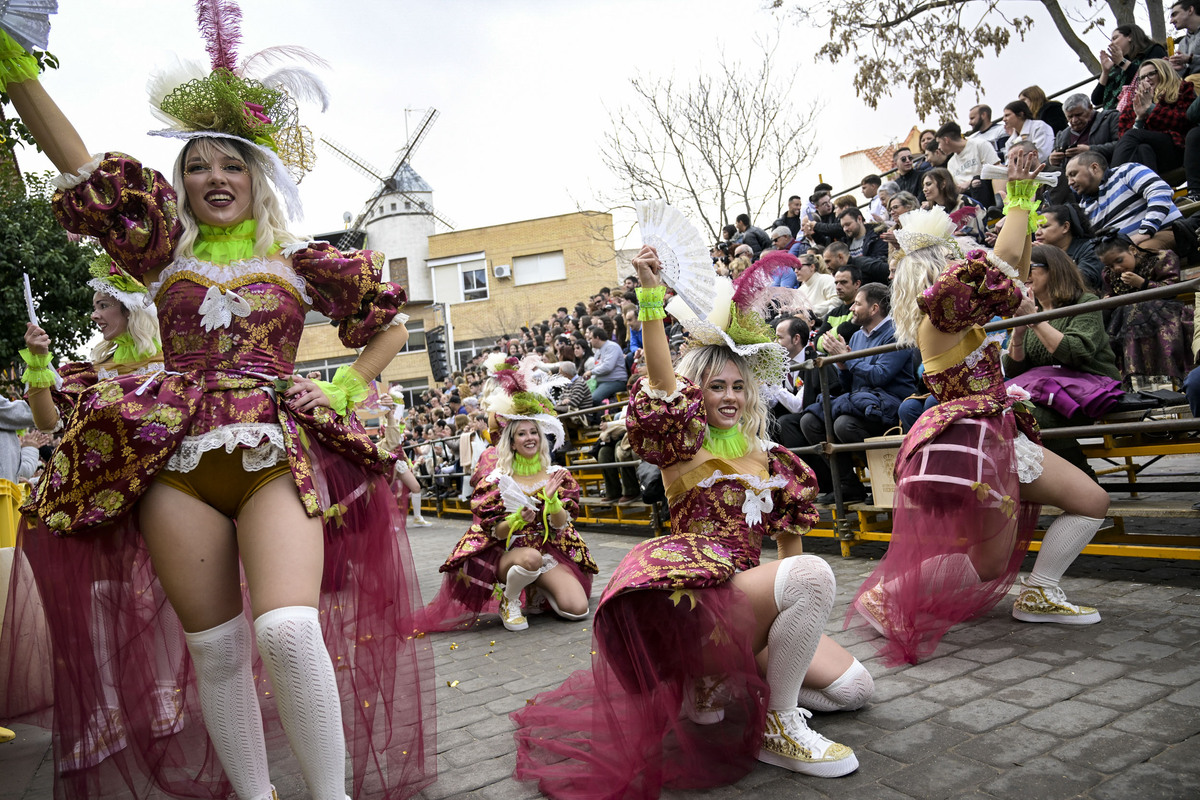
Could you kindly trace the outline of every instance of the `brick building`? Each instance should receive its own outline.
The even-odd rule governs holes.
[[[618,283],[611,214],[586,211],[427,236],[428,254],[423,265],[413,259],[388,256],[392,278],[426,296],[410,296],[409,343],[381,376],[391,385],[399,384],[412,393],[433,384],[425,348],[425,332],[446,322],[440,303],[447,306],[455,353],[464,360],[492,344],[499,335],[519,332],[520,327],[549,318],[558,306],[573,307],[575,303],[597,293],[602,286],[616,287]],[[319,314],[311,313],[299,347],[297,372],[320,371],[328,378],[341,364],[351,363],[357,355],[338,341],[335,328]]]

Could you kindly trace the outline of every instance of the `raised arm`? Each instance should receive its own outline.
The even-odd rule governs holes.
[[[646,245],[631,262],[637,271],[640,287],[638,291],[641,318],[643,323],[643,344],[649,384],[651,388],[670,394],[675,391],[676,383],[674,370],[671,360],[670,349],[663,322],[662,295],[665,290],[659,277],[660,263],[654,247]]]
[[[1038,184],[1033,180],[1042,170],[1037,153],[1021,151],[1011,154],[1007,167],[1008,171],[1007,200],[1005,204],[1005,223],[997,239],[994,251],[996,257],[1016,267],[1021,281],[1027,282],[1032,243],[1030,224],[1031,212],[1036,208],[1035,199]]]
[[[0,30],[0,91],[7,92],[19,116],[41,148],[60,171],[69,174],[74,174],[92,159],[78,133],[38,81],[36,61],[5,33]]]

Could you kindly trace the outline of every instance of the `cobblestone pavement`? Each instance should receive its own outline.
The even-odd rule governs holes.
[[[1197,562],[1084,556],[1071,568],[1063,585],[1070,599],[1099,607],[1104,621],[1085,628],[1023,624],[1012,620],[1005,602],[983,618],[951,630],[932,659],[915,666],[888,670],[872,659],[875,643],[860,629],[843,632],[840,625],[853,592],[883,551],[882,545],[860,545],[845,559],[830,540],[809,540],[808,550],[826,557],[838,577],[838,600],[827,631],[867,664],[877,682],[872,704],[858,712],[813,716],[818,731],[855,749],[862,766],[854,775],[830,780],[802,777],[762,763],[737,784],[705,792],[666,792],[665,798],[922,798],[1011,798],[1021,800],[1084,797],[1099,800],[1186,798],[1200,796],[1200,570]],[[514,747],[508,713],[590,663],[590,622],[568,622],[541,615],[522,633],[508,633],[494,620],[465,633],[436,635],[439,777],[424,798],[475,797],[492,799],[538,797],[536,786],[513,781]],[[0,800],[52,797],[48,732],[18,725],[19,740],[0,747]],[[446,520],[409,532],[426,600],[438,589],[437,568],[464,527],[462,520]],[[632,536],[583,530],[601,570],[594,592],[593,606],[614,566],[637,540]],[[308,797],[293,761],[292,773],[274,776],[283,799]]]

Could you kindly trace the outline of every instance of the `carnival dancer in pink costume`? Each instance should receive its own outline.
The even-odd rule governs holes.
[[[53,653],[23,653],[21,630],[4,625],[3,674],[43,662],[53,669],[53,707],[28,709],[30,699],[4,685],[2,717],[20,706],[54,722],[57,797],[141,796],[160,790],[177,797],[263,799],[273,797],[266,755],[290,744],[314,800],[342,800],[346,795],[346,755],[350,752],[354,797],[410,797],[433,779],[432,655],[410,626],[420,598],[402,522],[385,480],[395,460],[372,440],[352,412],[367,386],[406,341],[403,288],[380,280],[380,254],[347,253],[291,235],[272,183],[298,213],[297,176],[311,165],[311,144],[284,82],[301,74],[292,68],[254,80],[247,72],[271,57],[236,59],[238,9],[232,3],[200,2],[198,8],[214,69],[156,79],[152,99],[171,136],[186,141],[175,166],[175,184],[121,152],[90,156],[78,135],[36,80],[37,67],[9,38],[0,43],[0,63],[14,107],[62,175],[53,205],[66,228],[95,238],[122,268],[148,288],[161,320],[164,370],[113,377],[81,392],[58,447],[29,505],[18,558],[27,563],[35,581],[14,580],[5,620],[22,619],[20,606],[37,592],[45,605]],[[162,605],[140,601],[137,594],[159,580],[183,628],[190,659],[179,658],[182,718],[192,721],[172,736],[156,735],[153,672]],[[291,375],[307,309],[311,307],[337,321],[343,344],[363,350],[327,384]],[[74,741],[111,742],[122,735],[129,745],[95,765],[76,769],[66,756]],[[79,645],[103,635],[118,713],[97,721],[92,712],[108,700],[93,647]],[[103,611],[94,609],[92,586],[106,582]]]
[[[496,434],[495,467],[477,481],[471,499],[473,522],[440,569],[446,576],[440,593],[423,612],[416,626],[425,631],[443,631],[470,624],[482,613],[498,613],[506,630],[524,631],[529,625],[524,609],[541,614],[546,604],[560,617],[571,620],[587,619],[592,580],[598,570],[585,543],[573,525],[581,490],[569,471],[551,463],[548,433],[560,444],[565,442],[565,432],[548,397],[531,390],[515,357],[488,366],[491,373],[482,404],[501,427]]]
[[[905,254],[896,268],[892,307],[899,342],[920,347],[925,381],[940,403],[923,414],[907,435],[895,463],[897,487],[892,538],[887,553],[859,590],[853,609],[887,637],[880,650],[888,663],[914,663],[930,654],[950,626],[985,613],[1008,592],[1018,572],[1043,503],[1052,503],[1065,511],[1049,528],[1030,576],[1022,580],[1012,616],[1021,621],[1090,624],[1100,620],[1097,610],[1069,602],[1058,585],[1065,571],[1096,532],[1108,508],[1108,494],[1080,470],[1040,445],[1036,423],[1027,407],[1005,391],[998,345],[987,338],[981,326],[997,315],[1011,316],[1023,305],[1032,310],[1024,284],[1029,272],[1032,232],[1037,228],[1037,156],[1017,153],[1009,161],[1006,221],[993,253],[973,249],[964,257],[953,237],[954,225],[940,210],[908,212],[896,237]]]
[[[822,558],[799,554],[799,538],[818,518],[812,502],[817,490],[814,474],[792,453],[765,440],[767,414],[759,383],[781,384],[786,354],[760,316],[729,287],[709,305],[707,319],[690,313],[683,321],[694,343],[674,368],[664,328],[664,292],[659,267],[678,258],[648,245],[634,258],[649,380],[636,388],[626,420],[635,451],[662,469],[671,511],[671,533],[637,544],[614,573],[595,613],[593,665],[512,715],[518,727],[517,779],[537,780],[541,792],[556,798],[654,798],[665,788],[692,789],[731,783],[745,774],[760,760],[812,776],[837,777],[858,768],[851,748],[831,741],[807,727],[810,710],[856,709],[868,700],[874,684],[860,663],[821,633],[834,602],[834,575]],[[788,536],[789,556],[767,564],[759,563],[762,537]],[[747,273],[749,286],[771,284],[767,267]],[[678,319],[688,309],[672,307]]]

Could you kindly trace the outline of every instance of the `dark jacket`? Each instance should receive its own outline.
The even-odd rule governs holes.
[[[915,168],[906,175],[902,175],[897,172],[891,174],[890,179],[897,183],[900,191],[905,191],[909,192],[915,196],[919,202],[923,202],[925,199],[923,192],[923,182],[924,172]]]
[[[873,226],[867,225],[861,255],[850,257],[849,263],[860,270],[863,284],[874,282],[881,283],[885,285],[889,284],[888,246],[880,237],[879,233]]]
[[[789,229],[793,238],[798,238],[800,235],[800,231],[802,216],[791,217],[787,216],[786,211],[783,216],[772,223],[772,230],[777,227],[784,226]],[[768,246],[770,245],[770,241],[768,237]]]
[[[913,349],[905,349],[846,361],[844,369],[839,369],[839,376],[846,392],[832,399],[833,416],[851,415],[872,422],[890,425],[897,424],[899,404],[916,390],[915,372],[912,367]],[[888,317],[870,335],[861,329],[853,334],[848,344],[852,350],[863,350],[895,342],[894,322]],[[820,397],[804,411],[823,415]]]
[[[1102,85],[1098,81],[1091,95],[1091,99],[1093,106],[1109,109],[1116,109],[1121,90],[1125,86],[1133,83],[1140,67],[1145,61],[1153,59],[1166,59],[1167,55],[1163,46],[1157,43],[1151,43],[1150,47],[1140,55],[1130,58],[1130,65],[1123,71],[1115,63],[1109,72],[1107,83]]]
[[[741,242],[751,247],[753,254],[752,260],[757,260],[762,251],[770,247],[772,243],[767,233],[760,228],[753,226],[749,226],[746,231],[739,234],[741,238]],[[795,231],[792,236],[795,237]]]
[[[844,241],[845,237],[840,223],[833,212],[828,215],[817,217],[813,234],[809,238],[812,243],[824,247],[835,241]]]
[[[1086,284],[1090,291],[1098,292],[1102,286],[1102,278],[1103,266],[1094,251],[1094,239],[1078,237],[1073,239],[1070,245],[1066,248],[1066,252],[1074,261],[1080,270]]]
[[[1046,122],[1056,134],[1069,126],[1064,112],[1062,102],[1051,100],[1046,103],[1036,116],[1037,119]]]
[[[1099,110],[1094,113],[1088,130],[1089,139],[1088,146],[1091,151],[1098,153],[1110,161],[1118,139],[1117,126],[1119,115],[1115,110]],[[1072,146],[1073,132],[1069,127],[1055,134],[1054,151],[1065,151]]]

